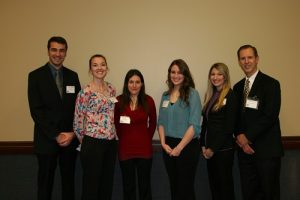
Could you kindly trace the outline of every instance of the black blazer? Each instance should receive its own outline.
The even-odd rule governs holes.
[[[202,126],[200,136],[200,142],[201,146],[205,146],[207,148],[211,148],[215,152],[221,150],[233,148],[234,144],[234,140],[233,135],[234,137],[235,124],[237,115],[237,111],[238,105],[236,96],[232,90],[230,89],[228,93],[225,98],[226,98],[226,104],[221,108],[217,111],[210,110],[208,114],[208,120],[204,110],[202,114],[203,118]],[[216,101],[214,104],[215,105]]]
[[[77,94],[81,88],[77,73],[76,73],[65,67],[62,68],[63,80],[63,97],[61,98],[50,68],[47,64],[29,73],[28,80],[28,98],[31,115],[34,121],[34,149],[36,153],[56,153],[61,147],[56,143],[56,138],[60,132],[68,132],[73,131],[73,122],[75,103]],[[76,136],[72,143],[67,148],[75,148],[78,143]],[[66,90],[67,86],[74,86],[74,91],[68,92]]]
[[[256,153],[254,155],[260,158],[268,158],[282,156],[283,154],[283,149],[281,139],[281,134],[279,116],[280,109],[281,103],[281,96],[280,83],[273,78],[259,71],[254,81],[251,89],[249,93],[248,97],[258,102],[258,109],[248,108],[243,108],[243,92],[244,88],[245,78],[240,81],[234,86],[234,90],[238,96],[239,102],[239,115],[237,127],[236,134],[245,133],[246,137],[252,142],[252,147]]]

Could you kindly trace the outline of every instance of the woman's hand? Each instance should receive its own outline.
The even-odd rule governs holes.
[[[172,156],[179,156],[182,150],[180,147],[176,146],[171,152],[169,155]]]
[[[172,148],[168,145],[166,144],[162,144],[162,147],[167,154],[170,155],[171,151],[172,153]]]
[[[214,152],[209,148],[202,147],[203,157],[204,155],[205,159],[210,159],[214,154]]]

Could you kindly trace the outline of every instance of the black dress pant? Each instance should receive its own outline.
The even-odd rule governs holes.
[[[52,154],[37,154],[38,166],[38,182],[37,180],[38,188],[38,200],[51,200],[53,185],[57,163],[58,160],[59,165],[61,178],[62,196],[62,200],[75,200],[74,187],[74,178],[76,161],[77,153],[75,147],[70,146],[68,147],[61,148],[59,152]]]
[[[137,200],[136,195],[137,197],[136,190],[136,179],[137,177],[138,184],[138,188],[139,200],[150,200],[152,199],[151,188],[151,177],[152,159],[136,158],[132,158],[134,159],[131,159],[120,161],[120,166],[122,174],[123,184],[123,199],[126,200]]]
[[[268,158],[262,159],[258,158],[255,156],[246,154],[239,150],[238,154],[240,173],[242,190],[243,200],[280,200],[280,175],[281,161],[281,157]]]
[[[171,192],[171,200],[195,200],[195,187],[194,185],[197,166],[199,160],[200,150],[200,145],[198,139],[193,139],[181,152],[181,154],[177,157],[171,157],[163,151],[163,157],[166,169],[169,179],[170,186]],[[172,148],[176,147],[181,140],[181,139],[169,137],[166,137],[166,143]]]
[[[215,152],[215,153],[211,158],[207,160],[207,166],[210,188],[212,196],[212,200],[234,200],[235,198],[234,192],[233,175],[232,173],[234,156],[234,152],[233,148],[228,150],[221,151]]]
[[[82,200],[110,200],[112,196],[113,184],[114,175],[116,158],[117,148],[117,144],[116,140],[110,140],[98,139],[87,136],[84,136],[81,147],[81,151],[80,156],[83,173],[82,192]]]

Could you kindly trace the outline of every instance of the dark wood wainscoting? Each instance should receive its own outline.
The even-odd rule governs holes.
[[[0,154],[32,154],[33,152],[33,142],[31,141],[0,141]],[[300,136],[285,136],[281,138],[285,149],[300,149]],[[153,142],[153,146],[155,151],[160,151],[161,149],[160,143],[158,140],[154,140]]]
[[[300,136],[284,136],[286,137],[282,137],[282,142],[285,149],[300,149]]]
[[[31,141],[0,141],[0,154],[32,154],[33,152],[33,142]]]

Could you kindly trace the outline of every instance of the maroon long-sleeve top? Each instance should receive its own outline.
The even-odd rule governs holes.
[[[154,101],[151,97],[147,95],[148,112],[145,111],[141,105],[135,110],[131,110],[128,104],[125,108],[121,113],[120,108],[121,95],[117,97],[118,101],[115,106],[115,114],[114,116],[115,120],[115,124],[119,141],[118,155],[120,160],[126,160],[134,158],[152,158],[152,138],[154,134],[156,127],[157,120],[156,109]],[[130,123],[124,123],[120,122],[120,118],[123,117],[130,118]]]

